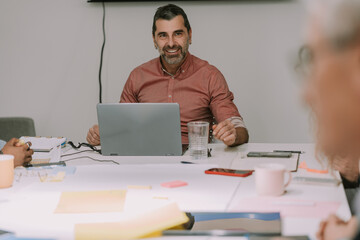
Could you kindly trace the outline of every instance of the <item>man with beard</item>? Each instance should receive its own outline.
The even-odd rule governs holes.
[[[209,122],[211,127],[213,136],[222,141],[229,146],[235,146],[248,142],[248,133],[242,118],[233,102],[234,96],[229,90],[226,81],[224,77],[218,69],[207,62],[192,55],[187,51],[192,39],[192,30],[186,14],[181,7],[171,4],[165,6],[158,8],[154,16],[152,34],[155,48],[159,51],[160,57],[143,64],[132,71],[124,87],[120,101],[122,103],[178,103],[180,107],[182,140],[183,144],[188,143],[188,138],[187,123],[193,121],[204,121]],[[87,141],[93,145],[100,145],[99,129],[97,124],[88,130]],[[215,118],[217,124],[213,124]]]

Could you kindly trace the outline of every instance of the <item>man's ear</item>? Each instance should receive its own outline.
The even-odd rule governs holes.
[[[192,44],[192,30],[190,27],[189,32],[189,44]]]

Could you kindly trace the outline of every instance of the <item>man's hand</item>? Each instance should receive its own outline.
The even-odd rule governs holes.
[[[28,144],[21,143],[19,139],[14,138],[12,139],[6,143],[2,150],[3,154],[9,154],[14,156],[14,167],[21,166],[22,166],[26,163],[30,162],[32,160],[33,150],[31,149],[30,148]]]
[[[317,239],[320,240],[327,240],[348,239],[353,239],[355,236],[357,232],[357,225],[358,227],[357,219],[356,217],[352,217],[348,222],[345,222],[336,216],[334,215],[330,215],[328,219],[326,221],[322,221],[320,224],[319,230],[317,233]]]
[[[236,146],[248,142],[249,137],[247,129],[243,127],[237,127],[236,129],[229,119],[226,120],[216,125],[213,125],[212,130],[213,128],[213,136],[218,139],[222,141],[228,146]]]
[[[218,139],[224,142],[227,146],[231,146],[235,145],[237,138],[237,134],[236,130],[234,126],[229,119],[224,121],[216,125],[213,125],[213,136]]]
[[[98,125],[94,125],[93,127],[89,129],[86,140],[88,141],[88,143],[94,146],[100,145],[100,140],[99,129]]]

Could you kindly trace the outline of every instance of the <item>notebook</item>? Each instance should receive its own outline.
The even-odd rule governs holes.
[[[23,136],[19,139],[22,140],[25,142],[31,142],[31,149],[32,149],[36,152],[49,152],[55,148],[61,146],[61,147],[65,146],[66,142],[66,138],[62,137],[31,137]]]
[[[107,103],[97,105],[97,109],[100,137],[102,155],[113,156],[181,156],[182,152],[179,105],[176,103]]]
[[[32,157],[32,161],[29,163],[33,166],[39,166],[42,164],[46,164],[50,162],[55,163],[59,162],[61,157],[62,150],[66,145],[66,138],[62,137],[30,137],[22,136],[24,137],[19,138],[25,142],[31,142],[31,148],[34,152],[33,156]]]
[[[281,234],[281,221],[279,212],[268,213],[230,212],[201,212],[197,213],[191,213],[195,221],[191,231],[204,230],[212,230],[216,229],[221,230],[234,230],[241,231],[249,233],[258,233],[277,234]]]
[[[276,236],[281,235],[281,220],[279,212],[269,212],[265,213],[253,212],[192,212],[187,214],[190,220],[187,224],[183,225],[183,230],[172,229],[164,232],[164,235],[216,235],[218,234],[222,236],[242,236],[248,234],[257,234],[271,236],[269,235]]]

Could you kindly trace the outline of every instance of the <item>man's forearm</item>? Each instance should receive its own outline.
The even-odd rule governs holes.
[[[236,137],[235,142],[231,147],[240,145],[248,142],[249,140],[249,135],[247,129],[242,127],[237,127],[239,128],[235,128],[236,132]]]

